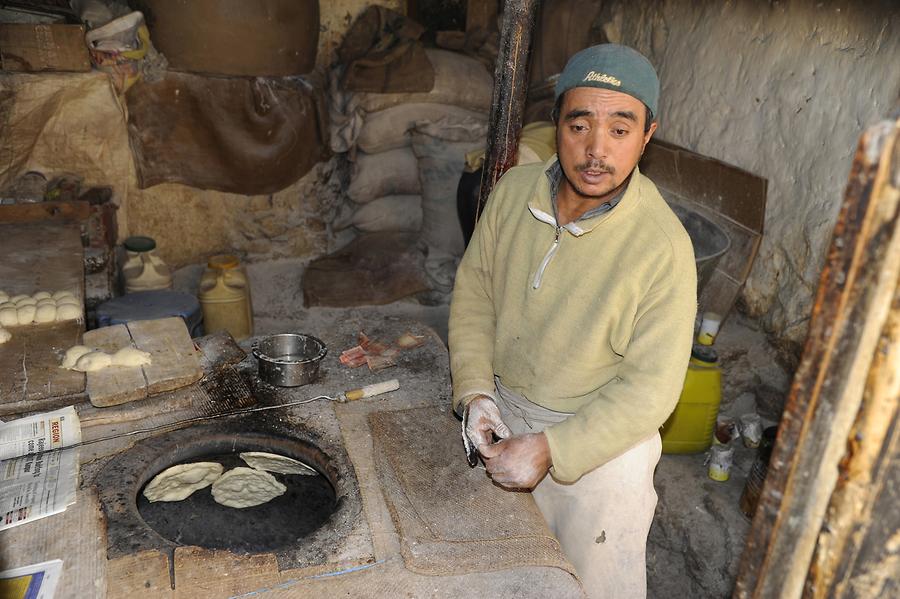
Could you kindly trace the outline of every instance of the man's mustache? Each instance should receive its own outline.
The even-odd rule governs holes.
[[[616,169],[602,160],[596,160],[576,165],[575,169],[580,172],[584,171],[605,172],[611,174],[615,174]]]

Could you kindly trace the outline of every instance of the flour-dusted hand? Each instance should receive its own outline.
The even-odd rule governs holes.
[[[533,489],[542,481],[552,464],[550,449],[546,436],[542,433],[528,433],[509,437],[494,444],[479,445],[479,451],[484,461],[486,470],[494,482],[504,487],[514,489]]]
[[[467,404],[464,413],[464,420],[465,433],[469,440],[476,448],[483,444],[493,443],[492,433],[502,439],[509,438],[512,434],[506,424],[502,421],[498,407],[492,399],[483,395],[479,395]]]

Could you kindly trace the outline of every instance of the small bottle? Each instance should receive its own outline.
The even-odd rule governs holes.
[[[126,260],[122,270],[124,281],[125,293],[163,289],[172,289],[173,281],[170,269],[155,253],[156,243],[154,239],[146,236],[133,236],[126,239],[123,244],[126,251]]]
[[[714,342],[719,330],[721,322],[721,316],[714,312],[705,312],[702,318],[699,332],[697,338],[697,343],[707,346],[711,346]]]
[[[708,475],[710,479],[721,482],[727,481],[730,477],[730,470],[733,462],[734,454],[734,448],[729,445],[713,445],[710,451],[710,455],[708,469]]]

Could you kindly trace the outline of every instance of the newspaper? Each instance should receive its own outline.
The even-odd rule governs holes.
[[[56,411],[23,418],[10,422],[0,424],[0,531],[63,511],[75,502],[78,477],[79,455],[77,449],[56,451],[81,441],[81,428],[73,406]]]
[[[61,559],[49,561],[24,567],[16,568],[0,572],[0,596],[4,599],[53,599],[55,591],[61,576],[63,563]]]
[[[78,473],[78,450],[65,450],[39,453],[7,460],[0,462],[0,531],[44,517],[62,512],[70,505],[75,504]]]
[[[56,411],[31,416],[0,424],[0,460],[18,457],[73,445],[81,441],[81,426],[73,405]]]

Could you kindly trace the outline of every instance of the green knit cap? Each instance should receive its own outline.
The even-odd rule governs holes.
[[[644,103],[649,108],[653,119],[657,113],[659,93],[659,81],[656,71],[647,58],[630,47],[611,43],[592,46],[580,51],[571,57],[558,79],[555,88],[555,95],[558,99],[565,91],[577,87],[597,87],[628,94]]]

